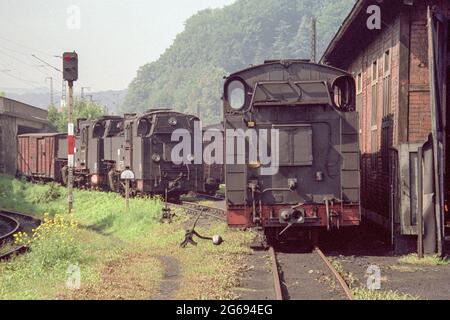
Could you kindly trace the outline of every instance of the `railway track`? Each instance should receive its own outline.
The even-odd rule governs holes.
[[[14,254],[22,252],[26,250],[26,246],[15,246],[13,243],[13,237],[15,233],[20,232],[25,232],[31,234],[33,229],[37,227],[41,222],[41,220],[31,216],[22,213],[4,210],[0,210],[0,260],[4,260],[10,258]],[[1,250],[3,245],[8,248],[5,250]]]
[[[221,201],[225,200],[225,196],[223,195],[211,195],[200,193],[198,193],[197,196],[198,198],[209,199],[207,200],[217,201]]]
[[[353,298],[351,291],[346,282],[320,249],[319,247],[315,246],[312,252],[307,253],[289,252],[291,253],[278,252],[272,247],[268,248],[271,259],[272,269],[275,287],[275,295],[277,300],[314,300],[327,299],[338,300],[345,299],[352,300]],[[328,281],[338,285],[332,290],[330,290],[330,285],[326,283]],[[318,281],[317,276],[322,277],[323,281]]]
[[[174,208],[180,208],[190,214],[197,215],[201,213],[201,215],[208,216],[222,221],[226,221],[225,210],[220,208],[201,204],[193,202],[183,201],[178,204],[172,203],[168,203],[168,206]]]
[[[15,219],[9,216],[2,213],[0,213],[0,243],[10,240],[14,233],[18,231],[20,227],[20,223]]]

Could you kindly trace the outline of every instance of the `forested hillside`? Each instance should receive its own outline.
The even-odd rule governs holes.
[[[201,11],[187,20],[185,24],[185,30],[177,36],[172,46],[165,51],[157,61],[144,65],[139,69],[136,77],[129,86],[128,93],[122,108],[123,112],[143,111],[150,108],[168,107],[185,112],[196,113],[198,107],[203,120],[207,123],[220,122],[221,104],[221,92],[224,75],[252,64],[262,63],[266,59],[293,58],[310,58],[310,42],[311,16],[317,17],[317,58],[321,55],[344,18],[354,4],[354,0],[237,0],[234,4],[218,9]]]

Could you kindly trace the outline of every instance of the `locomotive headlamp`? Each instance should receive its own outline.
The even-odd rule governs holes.
[[[173,126],[175,126],[177,123],[177,119],[173,117],[170,117],[168,121],[169,124]]]
[[[160,155],[155,153],[155,154],[152,155],[152,160],[157,163],[160,162],[161,158]]]
[[[248,164],[249,167],[253,169],[257,169],[261,167],[261,163],[258,159],[258,161],[254,162]]]

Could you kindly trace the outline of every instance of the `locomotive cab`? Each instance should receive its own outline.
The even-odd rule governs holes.
[[[108,138],[115,135],[119,134],[123,118],[118,116],[104,116],[95,120],[78,119],[77,124],[75,142],[75,181],[80,187],[84,187],[88,186],[103,189],[107,188],[107,174],[110,164],[109,158],[105,153],[105,143],[108,144]]]
[[[127,117],[124,122],[122,142],[117,148],[117,161],[115,165],[116,176],[125,169],[131,169],[136,174],[133,188],[137,193],[152,194],[160,194],[172,200],[177,200],[181,194],[200,189],[203,176],[202,165],[178,163],[172,158],[172,150],[179,141],[172,141],[172,133],[178,129],[187,134],[193,145],[193,139],[194,121],[198,121],[197,117],[173,111],[169,109],[153,109],[142,115]]]

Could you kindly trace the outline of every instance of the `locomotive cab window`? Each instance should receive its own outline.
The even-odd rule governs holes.
[[[92,138],[98,138],[103,136],[105,128],[104,127],[102,123],[98,122],[94,125],[92,136],[94,137]]]
[[[147,135],[149,131],[150,127],[149,123],[147,119],[140,119],[138,125],[137,132],[138,136],[143,137]]]
[[[334,80],[332,86],[333,93],[334,99],[334,103],[336,107],[346,110],[353,109],[354,105],[354,98],[355,86],[354,79],[349,76],[341,76]]]
[[[244,85],[241,81],[237,80],[233,80],[228,86],[227,96],[230,107],[236,110],[239,109],[243,108],[245,104],[245,87]]]

